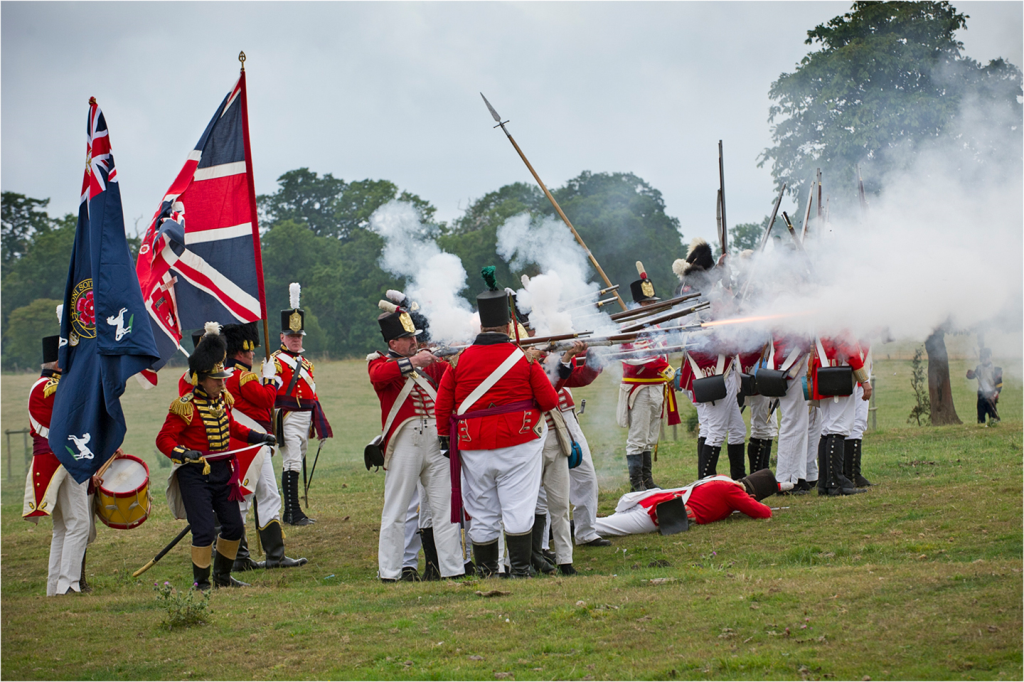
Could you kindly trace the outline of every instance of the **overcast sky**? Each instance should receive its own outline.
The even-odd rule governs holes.
[[[806,31],[851,8],[848,2],[517,3],[33,3],[3,2],[0,74],[0,180],[3,189],[51,200],[51,215],[76,212],[83,170],[87,100],[95,95],[106,116],[119,175],[128,231],[144,228],[220,102],[237,77],[239,49],[246,52],[250,126],[257,193],[273,193],[280,174],[302,166],[348,180],[387,179],[433,203],[444,221],[459,216],[470,201],[511,182],[533,180],[486,110],[477,92],[487,95],[546,184],[554,188],[582,172],[634,172],[663,193],[669,214],[679,218],[685,237],[714,235],[718,139],[724,140],[728,225],[762,220],[774,199],[769,168],[757,169],[756,156],[770,144],[768,87],[782,72],[790,72],[807,52]],[[1022,65],[1022,2],[953,2],[971,18],[959,36],[967,55],[983,62],[1001,56]]]

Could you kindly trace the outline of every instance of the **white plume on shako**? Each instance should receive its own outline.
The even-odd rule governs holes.
[[[422,222],[419,211],[409,202],[391,201],[378,208],[370,217],[370,228],[386,241],[380,260],[380,267],[387,272],[405,278],[409,284],[403,290],[410,299],[417,302],[430,324],[430,332],[433,340],[444,343],[469,343],[479,330],[479,317],[459,293],[466,288],[467,275],[459,256],[442,251],[435,242],[432,228]]]

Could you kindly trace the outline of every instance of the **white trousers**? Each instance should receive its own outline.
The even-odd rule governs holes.
[[[870,401],[863,400],[863,387],[858,383],[855,388],[852,398],[855,404],[855,419],[849,437],[851,439],[862,439],[867,426],[867,421],[869,413]]]
[[[417,481],[422,483],[434,521],[434,538],[438,553],[439,570],[444,578],[464,573],[457,525],[449,522],[451,490],[449,460],[442,455],[438,444],[436,426],[432,420],[421,419],[404,423],[392,437],[395,443],[392,457],[385,475],[385,494],[378,551],[379,577],[383,579],[396,579],[400,577],[404,561],[406,542],[406,523],[411,500],[416,491]]]
[[[708,430],[708,424],[707,403],[694,403],[697,412],[699,429],[698,430],[698,438],[707,438]]]
[[[809,408],[804,398],[800,379],[805,369],[806,359],[802,359],[791,371],[797,378],[789,381],[786,395],[779,398],[779,430],[776,478],[779,483],[795,483],[800,479],[807,480]],[[817,438],[814,437],[814,446],[816,455]]]
[[[569,498],[573,508],[573,518],[575,526],[575,540],[577,544],[587,543],[599,537],[594,527],[598,503],[598,479],[589,446],[576,417],[572,411],[564,411],[565,422],[570,432],[576,440],[582,450],[582,462],[575,468],[569,470],[570,489]]]
[[[53,532],[50,550],[46,595],[51,596],[65,594],[69,589],[79,593],[82,563],[91,532],[93,536],[91,498],[88,494],[89,481],[78,485],[71,476],[66,475],[58,488],[57,499],[51,515],[53,523]]]
[[[253,506],[252,502],[255,497],[258,517],[257,522],[259,528],[264,528],[272,521],[276,520],[280,521],[281,507],[281,498],[279,493],[273,464],[269,449],[264,447],[265,453],[260,470],[260,475],[252,494],[245,496],[244,500],[239,502],[239,506],[244,526],[247,519],[248,510]]]
[[[632,407],[628,409],[628,431],[626,445],[626,455],[637,455],[647,451],[651,451],[658,442],[660,437],[661,420],[664,398],[664,384],[653,384],[643,385],[634,390],[635,400]]]
[[[302,462],[307,450],[309,439],[309,433],[312,417],[312,412],[287,412],[283,418],[283,440],[279,448],[282,458],[282,471],[292,471],[297,472],[301,471]]]
[[[572,542],[569,513],[570,495],[570,482],[568,459],[561,451],[555,431],[549,429],[542,448],[543,459],[541,484],[544,490],[545,503],[542,507],[539,503],[535,510],[536,514],[547,514],[551,527],[554,550],[558,564],[572,564]]]
[[[403,563],[403,567],[418,568],[418,555],[422,545],[422,541],[418,531],[421,527],[420,523],[421,502],[423,491],[422,483],[417,481],[415,492],[410,500],[405,522],[405,543]],[[427,504],[423,504],[424,510],[429,518],[429,509],[426,509]]]
[[[731,371],[725,380],[727,394],[725,398],[711,403],[704,403],[707,420],[707,429],[706,444],[710,446],[720,446],[727,440],[729,444],[744,444],[746,436],[746,427],[739,409],[737,398],[740,380],[737,372]]]
[[[849,396],[822,398],[819,405],[822,417],[821,434],[826,435],[834,434],[849,437],[856,417],[856,405],[854,396]]]
[[[770,412],[770,407],[775,398],[758,395],[758,396],[745,396],[745,403],[750,411],[750,437],[755,439],[770,440],[774,439],[777,432],[776,414]]]
[[[638,505],[623,512],[618,512],[606,517],[598,517],[596,521],[596,528],[600,536],[605,537],[647,533],[656,531],[657,527],[644,507]]]
[[[519,535],[532,531],[542,473],[543,457],[542,452],[547,430],[545,425],[541,437],[520,445],[489,450],[464,450],[459,452],[462,460],[464,485],[463,494],[466,511],[474,519],[468,534],[474,544],[487,544],[498,538],[502,527],[509,535]],[[435,510],[435,518],[440,518]]]
[[[822,421],[820,407],[806,403],[808,411],[807,445],[805,465],[805,480],[809,482],[819,480],[818,458],[817,460],[819,442],[822,435],[821,427]]]

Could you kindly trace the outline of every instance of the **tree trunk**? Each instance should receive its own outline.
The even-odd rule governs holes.
[[[947,352],[944,341],[945,327],[940,325],[928,338],[925,343],[925,348],[928,358],[928,385],[930,406],[931,425],[962,424],[956,412],[951,392],[950,376]]]

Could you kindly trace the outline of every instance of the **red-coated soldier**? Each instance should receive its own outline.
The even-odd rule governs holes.
[[[541,365],[529,362],[521,349],[511,342],[507,333],[510,317],[507,293],[497,289],[493,279],[493,268],[485,268],[483,273],[490,289],[476,296],[482,332],[461,355],[456,366],[445,374],[439,388],[435,411],[442,450],[452,449],[452,517],[462,505],[459,465],[466,485],[465,505],[473,520],[469,533],[478,569],[485,576],[498,574],[498,535],[504,525],[512,577],[531,576],[532,532],[542,469],[542,450],[547,428],[541,413],[556,408],[559,400]]]
[[[189,359],[189,369],[194,387],[191,392],[174,400],[156,440],[157,448],[175,463],[168,489],[168,500],[175,518],[187,518],[192,530],[192,558],[194,583],[201,589],[210,589],[211,563],[213,584],[219,587],[245,586],[230,575],[244,528],[237,502],[243,499],[239,483],[239,466],[231,449],[231,439],[250,444],[277,444],[274,436],[253,431],[231,418],[232,395],[224,390],[226,347],[216,323],[207,323],[206,332]],[[216,521],[221,527],[214,558],[212,550]]]
[[[819,474],[817,488],[819,495],[838,496],[864,492],[844,475],[845,439],[850,436],[856,415],[856,399],[852,394],[854,388],[853,381],[860,383],[863,388],[862,400],[870,400],[871,389],[861,350],[858,343],[844,334],[831,337],[819,337],[815,339],[810,373],[811,399],[819,401],[822,421],[818,460]],[[844,394],[822,393],[821,368],[841,368],[848,367],[853,375],[848,391],[843,387]]]

